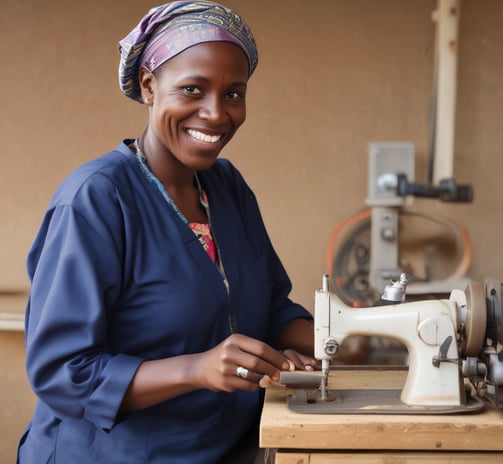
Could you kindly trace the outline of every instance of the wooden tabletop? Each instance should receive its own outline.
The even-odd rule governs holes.
[[[303,414],[290,411],[287,405],[287,398],[294,390],[278,385],[273,385],[267,389],[265,403],[261,421],[260,446],[266,448],[325,450],[329,449],[408,450],[503,450],[503,412],[488,406],[484,407],[482,412],[471,414],[425,415],[333,414]],[[401,389],[407,374],[406,370],[374,367],[357,369],[351,368],[339,368],[330,374],[329,389]]]

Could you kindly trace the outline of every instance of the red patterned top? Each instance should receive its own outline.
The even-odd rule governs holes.
[[[189,223],[189,225],[192,230],[196,235],[205,250],[213,261],[216,262],[217,258],[217,251],[215,243],[211,234],[210,224],[193,223]]]

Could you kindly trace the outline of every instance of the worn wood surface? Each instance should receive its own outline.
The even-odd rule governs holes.
[[[293,450],[394,450],[473,451],[477,450],[492,451],[503,451],[503,413],[488,406],[480,413],[472,414],[437,415],[388,415],[300,414],[289,411],[286,402],[287,395],[293,390],[277,385],[268,388],[261,422],[260,447]],[[372,388],[376,389],[389,388],[401,388],[406,376],[406,371],[374,368],[367,370],[339,370],[331,373],[329,388]],[[319,463],[329,461],[310,461]]]
[[[473,464],[479,462],[486,464],[501,464],[503,461],[503,453],[499,452],[485,452],[483,453],[473,452],[391,452],[381,452],[365,453],[357,452],[350,453],[344,452],[335,454],[331,453],[310,453],[306,452],[300,453],[295,452],[289,453],[277,453],[275,464],[422,464],[426,463],[431,464]]]

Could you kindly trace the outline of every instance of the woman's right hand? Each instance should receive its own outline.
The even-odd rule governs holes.
[[[155,360],[144,361],[139,367],[128,388],[121,406],[121,411],[128,411],[146,408],[161,402],[197,389],[205,388],[215,391],[231,392],[239,389],[251,391],[266,387],[272,380],[279,381],[280,370],[293,370],[294,366],[283,354],[270,346],[258,340],[239,334],[233,334],[212,349],[202,353],[190,354]],[[238,367],[248,370],[246,378],[238,375]]]
[[[206,388],[216,391],[222,391],[231,392],[239,389],[251,391],[265,387],[272,381],[279,381],[280,371],[292,370],[292,364],[285,355],[263,342],[241,334],[233,334],[212,349],[199,355],[192,365],[194,369],[193,374],[201,388]],[[246,378],[238,375],[237,368],[245,368]]]

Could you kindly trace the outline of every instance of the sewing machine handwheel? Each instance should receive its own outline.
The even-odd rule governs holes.
[[[502,302],[503,292],[503,287],[502,282],[494,279],[486,279],[485,284],[485,289],[487,309],[487,320],[486,339],[490,339],[493,346],[497,346],[498,344],[503,345],[503,306]]]
[[[465,355],[477,357],[482,349],[485,339],[487,316],[485,293],[484,287],[481,283],[475,282],[469,282],[466,288],[465,292],[467,307],[467,313],[465,331],[466,342]]]

